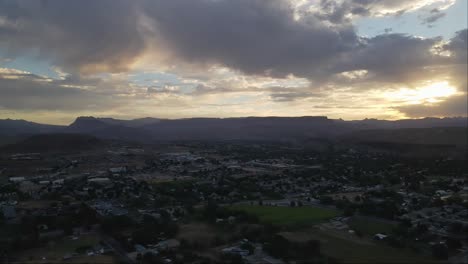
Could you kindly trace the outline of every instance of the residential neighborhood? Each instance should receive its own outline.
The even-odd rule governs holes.
[[[449,261],[468,255],[468,166],[460,161],[447,159],[415,160],[389,154],[351,149],[340,149],[320,152],[295,149],[279,144],[211,144],[184,143],[155,148],[146,146],[121,146],[88,153],[37,154],[41,159],[13,160],[11,155],[2,157],[3,180],[0,190],[2,217],[1,232],[12,234],[2,236],[2,257],[4,261],[40,263],[78,261],[91,262],[164,263],[209,262],[286,263],[292,260],[342,261],[340,254],[328,254],[339,249],[338,245],[323,243],[335,239],[357,247],[361,244],[376,250],[394,250],[396,260]],[[279,252],[275,247],[290,248]],[[16,153],[13,157],[24,156]]]

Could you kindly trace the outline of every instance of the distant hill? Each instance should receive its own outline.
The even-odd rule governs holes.
[[[284,141],[302,139],[313,137],[329,137],[340,132],[341,129],[336,126],[333,121],[325,117],[249,117],[245,118],[199,118],[172,120],[163,120],[158,123],[142,127],[160,140],[265,140]]]
[[[62,130],[65,133],[88,134],[100,138],[111,139],[115,139],[146,142],[152,141],[153,136],[143,128],[143,125],[148,123],[132,120],[128,121],[112,119],[88,117],[79,117],[69,126]],[[141,127],[134,127],[137,123],[141,123]]]
[[[128,120],[122,120],[110,118],[79,117],[67,127],[43,125],[20,120],[0,120],[0,126],[15,121],[18,125],[9,125],[10,134],[19,134],[61,133],[86,134],[105,139],[120,139],[130,141],[138,141],[147,143],[165,141],[188,141],[192,140],[213,141],[238,140],[271,141],[294,141],[294,142],[320,139],[331,140],[356,131],[379,130],[394,130],[414,128],[467,127],[467,118],[434,118],[414,119],[391,121],[371,119],[352,121],[346,121],[338,119],[329,119],[323,116],[306,116],[302,117],[255,117],[233,118],[192,118],[171,120],[167,119],[147,118]],[[378,134],[381,138],[386,132],[369,132],[362,137],[373,137],[372,133]],[[419,140],[426,141],[424,136]]]
[[[93,136],[80,134],[42,134],[40,135],[34,135],[19,142],[1,147],[0,148],[0,153],[30,153],[63,152],[70,152],[91,150],[100,148],[106,145],[105,142]]]
[[[136,128],[159,123],[162,119],[153,118],[149,117],[145,117],[147,118],[142,118],[130,120],[124,120],[109,118],[97,118],[97,120],[99,120],[105,123],[112,125],[116,125],[128,127]]]
[[[426,117],[428,118],[416,119],[406,119],[390,121],[390,120],[367,119],[354,121],[344,121],[354,126],[357,130],[370,129],[392,129],[415,128],[422,128],[445,127],[468,127],[468,119],[463,117],[443,118],[436,118]]]
[[[466,159],[468,154],[467,151],[468,129],[465,127],[438,127],[434,128],[420,128],[398,129],[361,130],[350,133],[338,138],[336,146],[343,148],[354,148],[365,149],[375,151],[389,152],[401,155],[416,157],[446,157]]]
[[[61,126],[42,124],[21,120],[3,119],[5,120],[0,120],[0,136],[4,136],[7,135],[11,136],[22,135],[28,135],[44,133],[54,133],[59,131],[65,128],[65,126]]]
[[[414,144],[439,145],[466,146],[467,144],[468,129],[461,127],[438,127],[434,128],[413,128],[386,130],[382,129],[368,130],[360,130],[345,135],[340,139],[345,142],[360,143],[382,142],[391,143]]]
[[[85,133],[104,138],[120,139],[144,141],[148,142],[165,141],[190,140],[269,140],[278,141],[304,139],[312,137],[329,137],[342,132],[341,125],[336,123],[332,120],[325,117],[258,117],[236,118],[197,118],[170,120],[164,119],[140,119],[127,121],[89,117],[79,117],[64,132]]]

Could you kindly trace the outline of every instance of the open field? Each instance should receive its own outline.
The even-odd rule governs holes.
[[[345,263],[441,263],[429,256],[418,254],[406,249],[398,249],[368,240],[356,238],[351,239],[347,239],[345,235],[341,236],[327,230],[320,230],[314,227],[313,229],[303,230],[299,232],[285,232],[280,234],[288,240],[302,242],[309,240],[320,240],[321,249],[322,253],[339,261]]]
[[[350,229],[361,232],[364,235],[368,236],[372,236],[378,233],[383,233],[390,234],[392,230],[396,227],[396,224],[371,220],[367,220],[363,217],[352,217],[348,223]]]
[[[93,234],[89,235],[81,235],[78,239],[74,239],[67,237],[57,240],[49,242],[46,246],[39,248],[35,248],[22,251],[19,251],[15,259],[20,262],[42,262],[42,259],[52,263],[57,262],[64,262],[63,257],[70,254],[75,253],[77,248],[84,247],[93,246],[99,243],[99,237]],[[113,257],[109,256],[88,256],[81,254],[81,255],[66,261],[67,262],[75,262],[79,259],[81,263],[89,261],[91,264],[94,258],[99,259],[99,262],[108,263],[113,263]]]
[[[263,206],[250,205],[235,205],[228,208],[235,210],[240,210],[257,216],[261,222],[275,224],[273,225],[286,226],[303,227],[319,223],[326,220],[330,219],[339,215],[339,212],[332,210],[322,208],[306,206],[300,207]]]
[[[110,263],[108,264],[115,263],[119,263],[115,257],[114,256],[104,255],[96,255],[92,256],[82,256],[74,258],[71,259],[66,261],[66,263],[75,263],[79,264],[86,263],[100,263],[105,264]]]
[[[211,246],[211,243],[216,236],[219,235],[215,229],[208,225],[203,223],[192,223],[188,224],[180,225],[180,229],[177,238],[181,240],[183,239],[191,243],[197,243],[201,244],[205,247]]]

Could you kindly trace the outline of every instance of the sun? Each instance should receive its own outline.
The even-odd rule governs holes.
[[[403,88],[395,92],[391,92],[386,94],[387,98],[397,101],[401,101],[407,104],[437,103],[441,101],[445,98],[449,97],[456,94],[457,92],[456,88],[452,86],[446,81],[442,81],[438,82],[431,82],[425,86],[413,89],[407,88]]]

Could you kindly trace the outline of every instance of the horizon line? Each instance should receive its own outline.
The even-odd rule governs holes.
[[[461,119],[463,118],[468,120],[468,116],[449,116],[441,117],[431,116],[415,118],[389,119],[368,118],[358,119],[329,118],[328,116],[319,115],[315,116],[309,115],[311,116],[252,116],[230,117],[204,117],[202,116],[196,117],[166,118],[153,117],[145,116],[147,117],[128,118],[130,119],[112,117],[106,116],[78,116],[70,123],[65,124],[65,123],[60,124],[56,123],[48,123],[31,121],[26,119],[0,118],[0,121],[4,121],[8,120],[15,121],[21,121],[39,124],[46,125],[64,126],[68,126],[74,123],[77,119],[82,118],[107,119],[110,119],[124,121],[128,121],[144,119],[172,120],[178,120],[201,119],[236,119],[259,118],[325,118],[329,120],[336,120],[349,122],[358,121],[372,120],[381,121],[387,121],[391,122],[409,120],[439,119]]]

